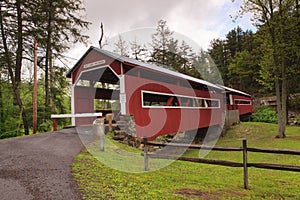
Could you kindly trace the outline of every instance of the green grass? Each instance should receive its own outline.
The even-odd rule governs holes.
[[[84,199],[300,199],[300,173],[283,171],[249,168],[249,182],[250,190],[243,190],[243,169],[186,162],[182,161],[176,161],[166,167],[156,171],[144,173],[128,173],[115,170],[105,165],[100,162],[85,149],[75,159],[73,165],[73,173],[81,191]],[[279,148],[284,149],[296,149],[300,150],[300,127],[287,127],[287,138],[283,139],[275,139],[277,126],[272,124],[248,122],[231,128],[225,137],[221,137],[217,144],[219,146],[241,146],[241,138],[247,138],[249,148],[250,147]],[[249,153],[249,162],[260,162],[290,164],[300,166],[300,156],[277,155],[258,153]],[[206,158],[213,159],[228,160],[242,162],[242,152],[225,152],[211,151]],[[198,157],[200,151],[188,151],[184,156]],[[133,151],[126,147],[126,151]],[[123,147],[118,144],[119,149]]]

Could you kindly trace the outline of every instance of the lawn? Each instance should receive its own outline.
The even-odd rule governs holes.
[[[75,158],[73,165],[73,174],[78,183],[84,199],[300,199],[300,173],[262,169],[249,168],[249,190],[243,189],[243,169],[186,162],[182,161],[176,161],[165,167],[159,170],[145,173],[129,173],[116,170],[106,166],[100,162],[85,149]],[[233,127],[227,133],[225,137],[220,138],[217,144],[219,146],[241,146],[241,138],[247,138],[249,148],[250,147],[281,148],[282,149],[296,149],[300,150],[300,127],[287,127],[287,138],[283,139],[275,139],[277,126],[272,124],[248,122]],[[300,156],[277,155],[258,153],[249,153],[249,162],[262,162],[288,164],[300,166]],[[227,160],[241,162],[242,158],[242,152],[225,152],[211,151],[206,158],[213,159]],[[185,156],[198,157],[199,151],[191,150],[186,152]]]

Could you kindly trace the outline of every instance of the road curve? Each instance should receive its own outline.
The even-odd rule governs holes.
[[[75,129],[65,129],[60,131],[24,137],[5,140],[0,140],[0,199],[3,200],[20,199],[25,200],[50,199],[57,200],[61,199],[76,200],[81,198],[77,185],[72,176],[71,170],[72,162],[75,156],[82,150],[83,146]]]

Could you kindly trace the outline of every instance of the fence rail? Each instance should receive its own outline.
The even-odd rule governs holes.
[[[251,167],[267,169],[289,171],[300,172],[300,166],[287,165],[264,163],[248,163],[248,152],[265,153],[279,154],[294,155],[300,155],[300,151],[298,150],[277,149],[261,148],[251,148],[247,147],[247,140],[245,139],[242,140],[242,147],[227,147],[213,146],[197,145],[193,145],[177,143],[165,143],[151,142],[147,141],[147,138],[144,138],[143,142],[144,144],[144,151],[145,171],[149,170],[148,166],[149,158],[168,159],[186,161],[200,163],[218,165],[226,166],[231,167],[243,167],[244,181],[244,188],[249,190],[248,181],[248,168]],[[243,151],[243,161],[242,163],[223,160],[215,160],[199,158],[181,157],[174,156],[170,155],[161,155],[153,153],[151,154],[148,153],[148,146],[153,146],[166,147],[164,146],[183,148],[207,150],[224,151]]]
[[[240,147],[228,147],[212,146],[198,145],[194,145],[178,143],[165,143],[151,142],[147,142],[148,145],[153,146],[158,146],[162,147],[166,146],[175,147],[179,147],[193,149],[211,150],[226,151],[241,151],[244,149]]]

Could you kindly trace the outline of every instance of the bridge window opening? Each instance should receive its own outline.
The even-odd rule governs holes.
[[[142,107],[147,108],[220,108],[220,100],[216,99],[201,98],[185,96],[173,94],[162,93],[147,91],[142,91]]]
[[[249,100],[236,99],[235,101],[234,99],[234,103],[237,105],[251,105],[251,101]]]
[[[85,87],[90,87],[90,85],[91,85],[89,80],[79,79],[77,83],[76,82],[76,86]]]
[[[86,70],[81,72],[75,84],[74,90],[76,93],[79,102],[81,99],[85,99],[84,103],[78,103],[74,106],[76,106],[75,112],[85,113],[100,112],[102,113],[102,117],[109,113],[115,113],[115,117],[119,113],[121,108],[120,101],[120,83],[119,79],[113,71],[107,66],[97,68]]]

